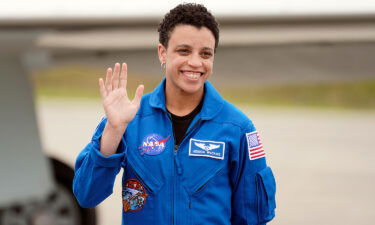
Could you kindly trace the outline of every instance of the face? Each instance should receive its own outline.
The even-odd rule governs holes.
[[[203,92],[204,83],[212,73],[213,67],[214,55],[215,39],[211,31],[205,27],[197,28],[190,25],[179,25],[175,27],[170,36],[167,50],[163,45],[159,44],[158,49],[159,57],[160,61],[166,64],[166,91],[172,94],[183,94],[191,95],[204,93]]]

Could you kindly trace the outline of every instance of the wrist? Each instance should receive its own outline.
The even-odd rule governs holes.
[[[106,131],[112,134],[120,134],[122,135],[124,133],[127,126],[127,123],[120,125],[113,125],[107,122],[106,127],[105,125],[105,130],[108,130]]]
[[[127,124],[124,126],[113,126],[108,123],[107,123],[104,129],[100,143],[100,152],[105,156],[109,156],[115,153],[121,140],[122,136],[123,136],[127,126]]]

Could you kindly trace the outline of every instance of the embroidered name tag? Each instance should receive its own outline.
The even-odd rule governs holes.
[[[207,157],[224,160],[225,146],[225,142],[211,141],[202,140],[194,139],[190,139],[189,152],[189,156],[194,156]]]

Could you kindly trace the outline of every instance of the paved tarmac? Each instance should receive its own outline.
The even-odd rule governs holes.
[[[277,202],[276,219],[269,224],[276,225],[358,225],[375,224],[375,208],[373,204],[375,200],[375,111],[344,111],[291,108],[277,108],[240,106],[240,108],[252,119],[259,131],[268,156],[267,160],[273,169],[277,180]],[[92,134],[103,113],[99,101],[82,101],[40,100],[37,105],[38,116],[43,144],[48,154],[53,155],[73,166],[76,156],[89,141]],[[99,225],[112,225],[121,224],[121,195],[120,174],[117,178],[115,185],[114,193],[99,206]]]

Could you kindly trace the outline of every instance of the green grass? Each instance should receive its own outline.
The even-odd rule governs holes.
[[[343,83],[299,84],[301,85],[278,85],[257,87],[237,88],[225,86],[224,84],[215,84],[225,98],[232,102],[242,104],[256,104],[276,106],[300,106],[351,109],[375,109],[375,79],[366,81],[355,81]],[[98,78],[104,76],[104,71],[96,70],[84,67],[65,67],[63,68],[56,68],[36,74],[32,75],[32,81],[35,85],[35,89],[37,97],[50,98],[99,98]],[[148,76],[137,74],[129,74],[128,91],[132,97],[137,85],[141,84],[145,84],[145,93],[152,91],[160,81],[159,76],[152,79]]]
[[[223,89],[222,92],[224,96],[226,96],[229,101],[244,103],[291,106],[299,106],[322,107],[339,108],[362,109],[375,109],[375,80],[371,80],[367,81],[356,81],[344,83],[334,83],[306,84],[301,85],[267,86],[258,88],[254,87],[246,89]]]
[[[104,78],[105,74],[105,70],[99,70],[83,67],[66,67],[62,68],[55,68],[32,75],[32,79],[35,89],[36,97],[51,98],[100,98],[98,81],[100,77]],[[130,96],[134,95],[137,85],[144,84],[145,88],[145,93],[153,90],[155,86],[159,83],[159,79],[146,79],[144,75],[134,74],[130,74],[128,80],[128,91]]]

